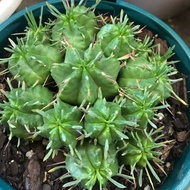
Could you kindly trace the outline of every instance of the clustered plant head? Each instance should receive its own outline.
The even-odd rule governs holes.
[[[7,70],[11,73],[12,78],[7,79],[11,92],[2,91],[7,98],[1,105],[1,122],[6,130],[10,132],[9,140],[14,136],[19,139],[34,140],[38,137],[48,138],[47,148],[48,152],[44,159],[56,156],[59,151],[64,151],[65,164],[52,169],[52,171],[58,168],[66,168],[69,173],[62,175],[61,179],[72,177],[73,181],[65,183],[64,187],[75,186],[80,183],[84,188],[91,190],[97,183],[100,189],[105,188],[109,181],[120,188],[126,188],[112,177],[120,176],[141,186],[143,173],[147,175],[153,188],[151,175],[159,182],[161,181],[154,167],[162,168],[162,160],[158,159],[161,153],[157,149],[166,145],[162,138],[162,128],[157,128],[157,121],[163,116],[158,110],[168,108],[167,98],[173,96],[184,103],[174,92],[171,83],[176,82],[169,77],[177,73],[173,62],[168,60],[173,54],[173,48],[169,48],[163,56],[156,50],[152,40],[148,36],[143,40],[139,39],[137,34],[143,31],[140,26],[130,22],[125,12],[121,10],[120,15],[113,16],[95,15],[95,9],[99,2],[87,8],[82,0],[76,6],[74,1],[63,0],[64,12],[60,12],[52,5],[47,3],[50,12],[55,18],[42,23],[43,10],[40,15],[39,24],[35,19],[31,11],[26,16],[28,23],[24,36],[18,37],[16,41],[10,40],[11,47],[5,49],[11,53],[10,57],[1,60],[1,64],[7,63]],[[13,87],[12,82],[16,80],[18,85]],[[123,167],[130,172],[124,174]]]

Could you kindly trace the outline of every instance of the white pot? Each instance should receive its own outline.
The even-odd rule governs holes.
[[[121,4],[125,2],[127,2],[137,6],[144,9],[158,17],[162,19],[166,19],[171,17],[190,7],[190,0],[116,0],[117,2],[117,3]]]
[[[0,24],[12,15],[17,8],[20,4],[23,1],[21,0],[0,0]]]

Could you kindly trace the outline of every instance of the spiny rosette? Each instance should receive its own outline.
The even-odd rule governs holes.
[[[39,109],[46,109],[48,106],[53,100],[53,95],[51,91],[50,91],[46,88],[42,86],[38,85],[38,86],[27,88],[24,87],[12,88],[10,92],[11,93],[3,92],[8,100],[1,104],[2,109],[0,113],[2,114],[1,119],[1,123],[3,123],[6,128],[10,130],[10,139],[14,136],[25,139],[31,138],[33,132],[37,131],[37,127],[43,124],[43,120],[41,115],[40,115],[34,110]]]
[[[166,143],[170,143],[172,141],[164,141],[162,140],[163,134],[163,127],[159,127],[161,128],[149,130],[151,131],[149,132],[145,131],[148,129],[142,130],[131,131],[128,135],[129,139],[120,141],[118,141],[116,146],[118,150],[118,157],[121,163],[127,165],[131,166],[131,173],[133,177],[135,171],[140,172],[139,177],[139,185],[142,186],[142,173],[144,169],[146,172],[153,189],[154,189],[154,185],[152,184],[152,180],[150,176],[149,171],[150,171],[153,176],[160,182],[160,178],[151,164],[152,163],[154,163],[156,167],[157,167],[164,173],[165,173],[161,165],[162,161],[159,157],[162,153],[157,149],[163,147],[164,147]]]
[[[133,23],[128,23],[129,19],[128,19],[127,15],[124,14],[124,11],[122,11],[121,10],[119,22],[117,17],[111,17],[112,19],[112,23],[107,23],[102,27],[100,29],[97,34],[97,40],[100,44],[103,51],[106,56],[109,56],[113,54],[117,58],[121,57],[127,54],[131,53],[131,51],[137,47],[137,38],[135,38],[135,33],[136,35],[139,31],[138,32],[139,27],[138,25],[132,26]]]
[[[70,104],[76,105],[80,105],[85,99],[87,103],[94,103],[98,96],[99,87],[100,88],[104,97],[108,99],[113,99],[118,93],[118,85],[116,81],[118,74],[120,70],[120,62],[115,58],[113,56],[107,57],[104,56],[104,52],[101,49],[98,44],[91,44],[87,50],[83,51],[73,48],[68,47],[66,51],[65,59],[63,63],[58,64],[54,64],[51,69],[51,74],[53,78],[58,86],[59,90],[58,95],[62,100]]]
[[[86,112],[85,118],[84,121],[84,127],[87,132],[87,136],[97,139],[97,140],[100,144],[104,145],[112,143],[116,140],[123,139],[128,139],[128,137],[125,133],[127,130],[127,126],[133,126],[137,124],[135,122],[131,122],[127,120],[122,116],[121,111],[121,107],[116,103],[112,102],[108,102],[104,99],[98,99],[93,106],[89,108]]]
[[[32,86],[35,84],[43,84],[50,79],[51,79],[50,72],[51,67],[54,62],[61,62],[62,60],[62,56],[60,52],[56,50],[53,46],[41,43],[35,44],[30,44],[25,43],[24,38],[23,40],[22,38],[17,40],[17,44],[15,44],[12,40],[10,41],[12,46],[12,48],[7,48],[7,52],[8,51],[12,53],[10,57],[5,59],[3,62],[9,61],[8,62],[8,68],[10,72],[17,80],[22,81],[28,86]]]
[[[143,52],[137,54],[129,58],[125,63],[120,72],[118,82],[121,88],[131,89],[135,89],[137,88],[140,90],[145,88],[146,87],[149,92],[154,96],[155,93],[158,97],[158,102],[165,102],[166,99],[172,95],[170,94],[175,94],[174,92],[171,84],[176,81],[172,81],[169,77],[177,73],[177,71],[173,65],[168,60],[172,55],[172,49],[174,48],[169,48],[165,55],[161,57],[159,54],[153,52],[151,53],[151,57],[147,52],[143,53]]]
[[[58,152],[56,151],[64,146],[68,147],[71,149],[75,148],[75,147],[77,143],[77,139],[82,133],[82,129],[83,127],[81,122],[80,124],[80,121],[82,117],[82,113],[78,108],[77,106],[72,106],[63,102],[59,99],[54,103],[54,107],[45,111],[41,111],[43,110],[36,111],[42,116],[43,120],[43,123],[37,127],[38,130],[35,136],[38,135],[42,136],[48,139],[49,141],[48,146],[47,144],[47,149],[50,149],[49,153],[45,156],[48,158],[53,152],[53,156]]]
[[[92,142],[88,142],[88,140],[85,140],[82,145],[79,144],[76,148],[74,154],[67,154],[65,164],[66,162],[66,168],[69,172],[69,173],[74,179],[74,181],[66,183],[64,186],[65,187],[73,186],[79,184],[77,183],[81,183],[83,187],[89,190],[92,190],[96,183],[99,184],[99,189],[101,190],[107,185],[108,181],[112,182],[114,184],[118,187],[121,188],[125,188],[125,186],[119,183],[112,178],[114,176],[119,175],[119,168],[117,159],[116,155],[116,151],[113,145],[114,144],[110,145],[109,150],[105,151],[103,146],[99,144],[94,144],[92,140]]]
[[[78,49],[85,50],[93,40],[95,36],[97,30],[97,26],[96,17],[93,11],[92,12],[92,8],[87,8],[81,4],[85,1],[81,0],[78,5],[75,6],[75,1],[71,0],[71,4],[70,5],[68,0],[64,1],[63,2],[66,11],[66,13],[60,13],[56,8],[51,5],[47,3],[51,13],[57,18],[55,22],[52,24],[54,24],[52,30],[52,38],[53,42],[59,49],[64,50],[68,45]]]
[[[160,98],[155,94],[153,94],[153,96],[151,91],[150,93],[148,87],[144,87],[144,89],[138,86],[138,84],[137,83],[137,87],[132,89],[130,88],[119,89],[119,96],[116,97],[114,101],[115,102],[119,104],[120,104],[123,116],[126,120],[135,122],[138,124],[134,127],[137,127],[141,129],[146,129],[148,124],[155,128],[157,128],[157,127],[152,120],[158,121],[162,114],[157,112],[159,111],[157,110],[166,108],[170,105],[166,104],[162,105],[158,105],[159,101],[160,103]]]

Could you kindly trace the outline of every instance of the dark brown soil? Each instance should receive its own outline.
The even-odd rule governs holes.
[[[17,147],[17,139],[13,138],[9,141],[7,133],[3,133],[3,127],[1,124],[0,127],[0,176],[13,186],[17,190],[63,190],[64,181],[60,182],[59,177],[65,173],[64,168],[51,173],[47,172],[56,165],[64,163],[64,156],[62,151],[53,159],[49,159],[43,163],[44,154],[45,156],[47,152],[46,150],[47,140],[45,139],[35,142],[29,142],[21,141],[20,145],[21,146]],[[164,119],[159,122],[159,126],[165,126],[164,130],[165,136],[165,140],[169,140],[173,139],[174,141],[169,144],[165,147],[159,150],[162,152],[162,158],[165,162],[162,166],[167,173],[171,172],[176,158],[180,157],[180,156],[187,141],[189,136],[190,128],[186,114],[187,107],[183,105],[178,101],[171,97],[168,101],[171,106],[168,110],[163,110]],[[185,81],[185,76],[181,75],[184,79],[184,80],[175,84],[174,87],[175,92],[184,100],[187,102],[187,93]],[[116,179],[128,187],[127,189],[133,190],[135,185],[131,182],[119,178]],[[165,52],[167,48],[166,42],[156,37],[155,43],[161,43],[161,52]],[[148,183],[145,177],[143,182],[144,186],[140,188],[138,187],[135,189],[151,189],[151,187]],[[4,76],[0,76],[0,88],[4,89],[6,84]],[[163,182],[165,180],[166,176],[161,172],[157,168],[157,171]],[[153,37],[153,35],[150,31],[143,30],[146,31],[139,36],[143,38],[146,33]],[[108,183],[108,189],[118,189],[109,184]],[[2,93],[0,97],[0,102],[3,102],[4,97]],[[159,185],[155,181],[155,187],[157,188]],[[79,186],[73,189],[83,189]]]

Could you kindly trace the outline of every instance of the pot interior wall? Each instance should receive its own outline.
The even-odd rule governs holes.
[[[101,2],[98,6],[96,10],[97,14],[100,13],[108,13],[114,15],[119,15],[121,9],[124,9],[125,13],[129,16],[130,20],[134,22],[143,26],[147,25],[147,28],[151,30],[156,34],[158,34],[160,38],[167,40],[169,46],[175,45],[175,52],[174,59],[181,60],[177,65],[178,70],[188,76],[187,82],[187,86],[188,92],[190,89],[190,51],[188,47],[178,35],[167,25],[159,19],[151,14],[137,7],[130,4],[126,3],[126,6],[124,6],[109,2]],[[190,173],[190,162],[187,161],[190,160],[190,149],[189,144],[186,148],[182,157],[177,163],[171,176],[169,176],[167,182],[163,185],[162,189],[187,189],[185,188],[177,188],[182,183],[183,179],[186,179],[186,182],[183,187],[187,187],[190,183],[189,181],[190,177],[186,178]],[[3,55],[4,47],[7,47],[8,38],[14,39],[16,37],[10,34],[16,33],[23,32],[24,28],[27,23],[23,14],[27,11],[23,10],[15,14],[0,26],[0,57],[4,56]],[[40,14],[41,8],[43,6],[44,17],[43,15],[44,22],[48,17],[49,19],[50,14],[44,2],[34,5],[28,8],[28,9],[33,11],[34,14],[37,19]],[[61,0],[50,0],[49,2],[53,4],[58,9],[63,12],[64,10]],[[94,1],[88,1],[87,6],[93,5]],[[190,95],[188,95],[188,99],[190,103]],[[190,116],[190,110],[188,110],[188,116]]]

